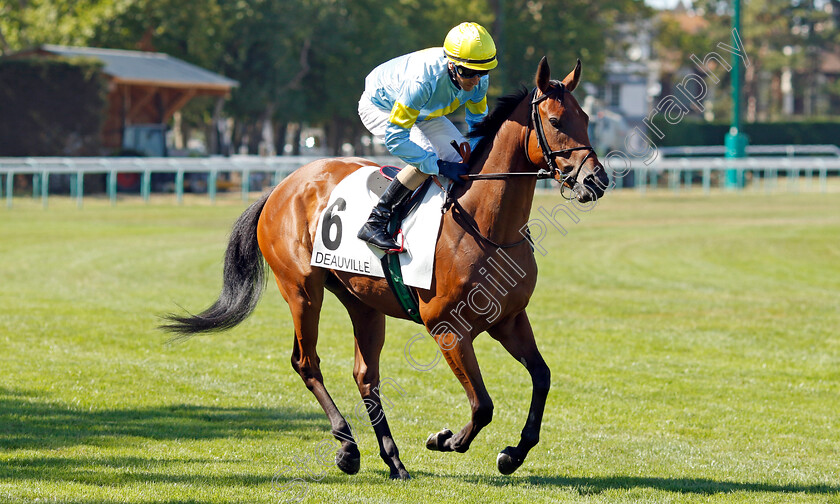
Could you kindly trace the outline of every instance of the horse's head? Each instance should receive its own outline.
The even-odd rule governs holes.
[[[580,81],[581,63],[579,59],[574,69],[561,81],[551,80],[549,64],[544,56],[539,64],[536,76],[536,87],[531,106],[531,119],[534,129],[529,133],[528,152],[529,159],[536,165],[552,171],[553,177],[564,186],[572,189],[577,200],[584,203],[596,200],[602,196],[609,183],[607,174],[597,157],[588,136],[588,125],[589,119],[572,94]]]

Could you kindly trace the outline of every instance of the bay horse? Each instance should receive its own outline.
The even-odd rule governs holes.
[[[587,131],[588,118],[571,93],[580,82],[581,62],[561,81],[551,80],[549,65],[544,57],[538,65],[533,93],[524,88],[503,98],[474,132],[481,138],[470,160],[468,180],[451,190],[435,251],[434,274],[430,289],[418,289],[419,312],[425,327],[436,340],[445,359],[464,388],[471,407],[471,419],[457,434],[445,429],[429,436],[426,445],[430,450],[466,452],[474,438],[492,419],[494,405],[485,387],[473,347],[473,340],[485,330],[527,369],[532,379],[532,399],[519,444],[507,447],[496,457],[499,472],[513,474],[537,443],[550,382],[550,371],[537,347],[525,309],[536,285],[537,267],[533,251],[525,237],[537,178],[554,178],[580,202],[591,202],[603,195],[609,181],[590,144]],[[381,454],[392,478],[409,479],[409,474],[401,461],[377,392],[380,378],[379,360],[385,337],[385,317],[409,318],[384,279],[310,266],[310,262],[317,222],[334,186],[357,169],[375,164],[357,157],[317,160],[298,169],[246,210],[234,225],[225,255],[223,288],[216,302],[198,315],[169,315],[165,329],[184,336],[228,329],[243,321],[254,310],[265,283],[264,257],[292,314],[295,335],[290,363],[327,414],[333,434],[340,443],[335,465],[350,475],[360,469],[360,454],[347,423],[325,388],[316,349],[320,314],[325,288],[334,294],[349,312],[355,337],[354,376],[374,428]],[[520,278],[513,284],[496,284],[498,309],[492,318],[458,307],[476,284],[485,283],[493,257],[501,247]]]

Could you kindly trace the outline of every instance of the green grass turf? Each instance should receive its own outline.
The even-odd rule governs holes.
[[[425,373],[406,364],[402,348],[417,329],[412,323],[390,320],[382,361],[383,377],[392,378],[405,393],[389,392],[388,419],[412,481],[389,482],[372,430],[353,417],[363,458],[360,474],[349,476],[318,463],[318,446],[334,445],[323,412],[289,365],[293,329],[287,307],[271,282],[254,316],[232,331],[172,345],[155,328],[161,314],[183,307],[196,312],[215,300],[221,282],[221,261],[229,228],[245,206],[232,200],[209,206],[204,199],[190,199],[180,208],[167,198],[147,206],[133,199],[112,207],[92,197],[80,211],[70,199],[52,198],[48,210],[23,197],[0,217],[0,502],[137,503],[281,503],[292,495],[279,490],[295,476],[307,502],[840,502],[840,194],[782,195],[640,196],[630,192],[610,195],[576,224],[565,220],[566,236],[553,229],[542,243],[549,252],[539,258],[540,278],[528,311],[541,349],[553,375],[540,443],[513,477],[499,475],[494,464],[499,450],[518,441],[531,396],[527,371],[485,334],[475,342],[496,415],[465,454],[429,452],[423,447],[427,435],[444,427],[458,429],[468,420],[469,407],[459,384],[444,363]],[[348,316],[329,294],[322,316],[319,351],[327,387],[344,414],[351,417],[359,399],[352,375],[353,345]],[[533,216],[561,202],[556,193],[537,195]],[[428,340],[414,348],[421,357],[433,355]],[[311,476],[292,465],[304,459]]]

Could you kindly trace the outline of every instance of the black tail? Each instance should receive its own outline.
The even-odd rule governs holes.
[[[258,244],[256,231],[259,218],[269,196],[269,191],[261,199],[250,206],[238,219],[233,227],[225,256],[222,290],[216,302],[198,315],[182,315],[170,314],[165,317],[170,322],[160,326],[161,329],[179,334],[178,339],[204,332],[221,331],[229,329],[239,324],[253,312],[261,296],[266,281],[265,268],[262,255]]]

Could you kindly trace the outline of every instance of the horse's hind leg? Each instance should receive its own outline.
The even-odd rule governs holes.
[[[336,457],[336,464],[344,473],[353,474],[358,472],[360,465],[360,453],[353,438],[349,425],[339,411],[324,385],[323,378],[319,365],[320,361],[316,350],[319,318],[323,300],[325,270],[315,269],[299,284],[294,286],[277,280],[278,285],[291,310],[295,328],[295,341],[291,359],[292,366],[301,377],[305,385],[313,394],[325,412],[331,424],[331,433],[341,444]]]
[[[528,416],[522,432],[520,441],[516,447],[509,446],[500,453],[497,459],[498,470],[504,474],[511,474],[523,463],[528,453],[539,441],[540,429],[546,401],[550,386],[550,371],[536,345],[532,329],[526,313],[522,311],[514,317],[491,328],[488,332],[494,339],[498,340],[511,355],[525,366],[531,376],[532,382],[532,397]]]
[[[390,479],[409,479],[410,477],[399,457],[399,451],[393,439],[382,405],[382,396],[386,394],[381,389],[383,385],[389,385],[399,391],[403,390],[392,380],[386,379],[384,383],[380,382],[379,366],[380,354],[385,340],[385,316],[377,310],[366,305],[351,295],[342,287],[336,285],[334,288],[328,284],[328,288],[333,292],[347,309],[353,325],[355,340],[355,353],[354,376],[364,404],[378,441],[381,457],[390,470]],[[356,416],[360,415],[357,409]]]

